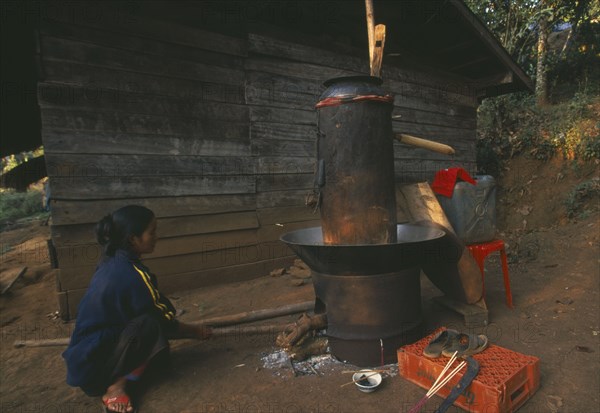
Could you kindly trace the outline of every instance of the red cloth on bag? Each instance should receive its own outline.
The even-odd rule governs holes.
[[[465,169],[457,167],[439,170],[436,174],[432,184],[432,190],[436,193],[448,197],[452,197],[455,184],[458,178],[469,183],[476,185],[476,182]]]

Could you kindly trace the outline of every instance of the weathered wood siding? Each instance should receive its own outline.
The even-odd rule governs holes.
[[[327,78],[368,73],[367,60],[304,44],[300,35],[295,42],[263,34],[235,37],[138,17],[134,22],[77,25],[70,22],[45,22],[40,33],[41,63],[45,76],[38,89],[42,120],[42,132],[52,192],[52,234],[60,265],[59,296],[63,313],[72,317],[100,256],[93,234],[94,225],[102,216],[123,205],[134,203],[149,207],[157,214],[160,240],[155,251],[145,261],[159,277],[161,288],[171,291],[254,277],[291,261],[292,253],[277,240],[283,232],[318,224],[319,215],[305,207],[305,196],[312,191],[316,146],[316,115],[314,106]],[[475,164],[475,99],[458,87],[448,90],[450,78],[384,66],[385,87],[396,95],[393,123],[395,131],[413,134],[452,145],[458,150],[454,159],[395,143],[397,182],[431,180],[435,170],[457,164],[472,171]]]
[[[247,55],[247,40],[137,17],[123,25],[119,21],[78,24],[62,21],[46,21],[40,29],[41,66],[45,76],[38,89],[44,142],[53,198],[52,237],[58,253],[60,298],[64,315],[73,317],[78,302],[89,281],[101,253],[94,240],[94,223],[111,210],[130,203],[142,204],[154,210],[158,218],[160,238],[156,251],[145,260],[159,276],[161,287],[168,291],[258,276],[291,254],[287,251],[264,248],[258,237],[255,161],[250,140],[249,111],[244,98],[245,75],[244,62]]]
[[[396,141],[394,145],[396,182],[400,183],[426,181],[432,181],[436,171],[452,166],[461,166],[474,175],[476,168],[476,115],[477,101],[475,93],[467,88],[456,79],[444,75],[403,70],[393,67],[384,67],[385,73],[384,87],[395,94],[392,125],[394,132],[410,134],[450,145],[457,151],[452,157],[426,150],[404,145]]]
[[[271,216],[281,217],[278,222],[288,224],[311,219],[311,212],[302,207],[306,195],[312,190],[314,165],[316,156],[316,117],[314,106],[325,87],[321,86],[326,79],[344,76],[362,75],[368,72],[368,63],[363,59],[308,45],[302,43],[303,36],[291,41],[268,35],[249,33],[248,58],[245,65],[247,77],[246,100],[250,109],[250,128],[253,151],[258,157],[257,205],[261,227],[265,224],[260,218],[267,210]],[[395,143],[395,159],[396,181],[400,183],[431,180],[437,170],[458,164],[474,174],[476,165],[475,158],[476,97],[461,80],[437,73],[403,70],[390,66],[384,66],[384,87],[395,95],[393,118],[393,131],[412,134],[449,144],[456,149],[456,154],[452,157]],[[290,229],[282,226],[277,233],[282,233]],[[288,33],[286,38],[294,37]]]

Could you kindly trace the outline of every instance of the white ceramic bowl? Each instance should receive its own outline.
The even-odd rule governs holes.
[[[367,393],[373,392],[382,382],[382,378],[381,374],[368,369],[364,369],[353,374],[353,380],[360,391]],[[368,381],[370,385],[362,384],[364,380]]]

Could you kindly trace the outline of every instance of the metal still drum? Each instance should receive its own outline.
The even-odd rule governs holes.
[[[393,147],[391,116],[394,98],[380,89],[381,79],[367,76],[357,76],[332,79],[325,82],[326,89],[316,106],[318,113],[318,177],[321,196],[320,208],[324,242],[328,244],[382,244],[396,241],[396,212]]]

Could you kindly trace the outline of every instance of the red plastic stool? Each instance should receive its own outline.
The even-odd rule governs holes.
[[[512,296],[510,285],[510,281],[508,269],[507,258],[504,242],[501,240],[494,240],[489,242],[467,245],[467,246],[478,265],[480,269],[482,277],[483,284],[485,275],[484,270],[485,258],[491,253],[496,251],[500,252],[504,282],[507,306],[513,309]],[[485,287],[484,289],[484,295],[485,293]]]

